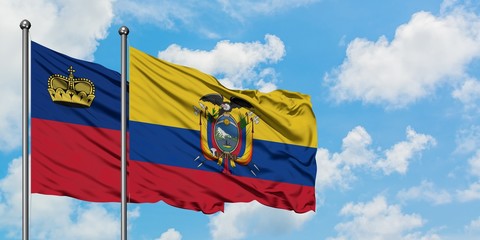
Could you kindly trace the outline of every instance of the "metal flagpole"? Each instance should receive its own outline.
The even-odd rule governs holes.
[[[29,228],[30,210],[29,206],[30,200],[30,172],[29,157],[28,153],[29,147],[28,143],[29,131],[28,125],[29,125],[28,117],[29,113],[29,42],[29,31],[31,24],[27,19],[20,22],[20,27],[22,30],[22,94],[23,98],[22,103],[22,178],[22,240],[29,240]]]
[[[127,121],[126,110],[127,106],[126,97],[126,87],[127,61],[127,35],[129,34],[129,30],[126,26],[122,26],[119,30],[119,33],[121,37],[121,240],[127,240],[127,178],[127,164],[126,137],[126,133]]]

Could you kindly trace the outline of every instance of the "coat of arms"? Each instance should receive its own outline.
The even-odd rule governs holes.
[[[203,157],[198,166],[201,167],[207,160],[217,162],[218,165],[223,166],[223,173],[228,174],[232,174],[231,170],[239,165],[248,168],[254,176],[261,170],[252,162],[254,125],[259,123],[259,117],[253,113],[254,107],[247,101],[241,98],[232,96],[228,100],[220,94],[215,93],[205,95],[199,99],[198,106],[194,106],[194,113],[199,116],[200,136],[200,147]],[[201,159],[199,155],[195,160]]]

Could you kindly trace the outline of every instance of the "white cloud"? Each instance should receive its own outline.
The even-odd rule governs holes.
[[[354,180],[355,176],[353,175],[352,170],[357,167],[367,167],[372,165],[376,155],[369,147],[372,141],[371,137],[363,127],[357,126],[348,133],[346,137],[342,141],[342,152],[330,154],[328,150],[324,149],[318,149],[316,157],[317,159],[317,182],[316,186],[319,191],[327,187],[337,185],[343,188],[347,188],[350,182]]]
[[[462,84],[460,88],[456,89],[452,92],[452,96],[462,102],[467,110],[473,110],[477,109],[478,104],[480,101],[480,81],[479,81],[475,79],[469,78]]]
[[[316,189],[320,191],[328,187],[337,186],[344,188],[348,188],[349,183],[355,179],[355,178],[348,165],[345,165],[341,159],[337,157],[334,158],[330,156],[329,151],[326,149],[320,148],[322,149],[318,149],[316,154],[317,166]]]
[[[457,133],[455,141],[457,146],[456,147],[455,152],[457,153],[461,153],[466,154],[474,152],[478,149],[480,149],[480,126],[476,125],[473,125],[468,128],[459,130]]]
[[[0,228],[11,227],[21,227],[21,220],[22,198],[22,191],[21,193],[22,186],[21,177],[22,171],[21,158],[17,158],[10,163],[6,177],[0,180],[0,216],[4,216],[0,218]]]
[[[111,213],[99,204],[88,204],[85,206],[81,206],[72,199],[65,197],[58,197],[39,195],[33,195],[32,200],[32,236],[37,236],[41,239],[119,239],[119,228],[120,225],[118,217]]]
[[[371,240],[380,239],[414,239],[413,236],[417,239],[421,239],[421,234],[417,232],[412,232],[413,230],[423,226],[425,224],[425,220],[417,214],[406,214],[402,213],[401,207],[397,205],[389,205],[383,196],[377,196],[372,201],[365,203],[348,203],[340,210],[340,215],[353,218],[349,221],[343,222],[336,225],[335,229],[338,233],[337,237],[329,239],[367,239]]]
[[[444,238],[435,233],[429,233],[423,234],[419,232],[417,232],[415,233],[408,234],[402,239],[405,240],[439,240],[444,239]]]
[[[402,201],[417,200],[422,200],[426,201],[431,202],[435,205],[438,205],[450,203],[452,199],[451,195],[445,190],[436,190],[434,184],[428,181],[424,181],[418,186],[412,187],[408,189],[403,189],[397,193],[397,198]]]
[[[28,19],[32,24],[30,31],[31,39],[49,47],[52,47],[73,57],[93,60],[93,54],[98,44],[98,40],[105,38],[107,34],[107,30],[113,18],[112,5],[113,0],[92,0],[82,1],[68,0],[64,1],[48,0],[37,1],[21,0],[1,0],[0,5],[0,29],[2,29],[2,43],[0,47],[0,56],[9,56],[1,58],[0,65],[0,71],[3,75],[0,79],[0,95],[6,102],[0,105],[0,150],[10,150],[20,145],[21,139],[21,51],[21,32],[19,25],[21,20]]]
[[[480,178],[480,150],[477,150],[476,154],[473,156],[468,160],[470,168],[471,173],[476,176]]]
[[[229,21],[229,23],[242,23],[252,17],[266,15],[270,15],[311,4],[320,0],[263,0],[233,1],[227,0],[209,1],[187,0],[182,1],[162,0],[118,0],[116,7],[116,12],[124,17],[132,16],[142,22],[146,22],[156,24],[168,29],[174,29],[181,25],[186,25],[192,27],[197,31],[202,33],[206,36],[212,38],[218,38],[218,34],[208,31],[211,15],[216,15],[215,21],[216,26],[223,24],[218,21],[218,16],[225,16],[224,21]],[[201,14],[205,12],[209,14]],[[234,20],[233,22],[228,20]]]
[[[321,148],[317,150],[317,172],[319,173],[317,177],[317,189],[322,190],[327,187],[338,186],[344,188],[348,188],[349,183],[356,179],[353,170],[359,168],[363,168],[373,170],[382,170],[384,174],[388,175],[395,171],[403,175],[408,171],[409,162],[416,156],[429,147],[435,145],[435,140],[432,136],[423,134],[418,134],[409,126],[406,130],[407,141],[402,141],[394,145],[383,153],[384,157],[372,148],[372,138],[363,127],[357,126],[349,132],[342,142],[342,152],[332,154],[326,149]]]
[[[184,1],[154,0],[141,0],[143,1],[135,0],[118,0],[115,6],[115,10],[119,15],[126,16],[132,16],[141,22],[151,22],[159,25],[162,27],[169,29],[175,28],[178,23],[176,22],[185,23],[191,22],[197,15],[193,5],[201,6],[201,2],[195,1]]]
[[[173,228],[171,228],[166,231],[167,232],[162,233],[160,237],[154,240],[181,240],[182,238],[182,237],[181,233],[177,231]]]
[[[440,11],[443,13],[448,12],[449,10],[453,9],[457,6],[458,0],[443,0],[442,4],[441,2]]]
[[[371,137],[363,127],[357,126],[347,134],[347,135],[342,141],[342,152],[338,156],[348,165],[353,167],[372,164],[375,158],[375,153],[368,147],[371,145],[372,141]]]
[[[292,211],[278,209],[267,207],[255,201],[248,203],[243,203],[227,204],[224,213],[219,213],[210,217],[209,227],[212,239],[231,240],[244,239],[251,235],[266,234],[264,233],[279,235],[294,231],[300,229],[304,223],[312,219],[315,213],[311,211],[303,214],[298,214]]]
[[[78,201],[68,197],[50,196],[33,194],[31,198],[31,219],[30,228],[32,238],[39,239],[117,239],[120,233],[119,228],[120,224],[117,216],[109,212],[107,208],[100,204],[82,204]],[[9,236],[19,236],[21,227],[21,205],[22,201],[21,182],[21,158],[13,160],[10,164],[6,178],[0,179],[0,217],[0,228],[5,229]]]
[[[407,137],[407,141],[403,141],[394,145],[393,147],[387,150],[385,154],[387,158],[379,160],[376,164],[376,167],[382,169],[384,173],[388,175],[395,171],[402,174],[405,174],[408,168],[409,162],[413,157],[418,154],[422,151],[431,146],[436,145],[436,141],[432,136],[421,134],[416,133],[411,127],[407,127],[406,133]]]
[[[285,47],[281,39],[273,35],[266,35],[264,44],[259,42],[235,43],[228,41],[219,41],[212,51],[194,50],[180,47],[179,45],[173,44],[163,51],[159,52],[158,57],[175,63],[196,68],[206,73],[217,76],[224,76],[218,80],[226,87],[241,89],[250,84],[256,84],[265,90],[269,91],[275,89],[276,76],[275,71],[271,68],[267,68],[263,69],[257,66],[261,64],[269,64],[279,62],[285,54]]]
[[[476,219],[471,221],[467,226],[465,226],[466,233],[467,232],[471,233],[475,232],[480,234],[480,217]]]
[[[255,84],[256,88],[261,92],[265,92],[266,93],[276,90],[277,88],[276,84],[273,82],[266,82],[262,79],[261,79],[256,83]]]
[[[475,182],[471,183],[469,187],[466,189],[461,190],[457,190],[457,196],[458,200],[462,202],[466,202],[480,200],[480,150],[477,150],[473,156],[468,160],[468,170],[472,175],[477,177],[478,178],[477,182]]]
[[[462,190],[457,190],[457,197],[461,202],[465,202],[477,200],[480,200],[480,182],[475,182],[470,185],[468,189]]]
[[[20,52],[20,39],[21,33],[18,25],[22,19],[29,19],[32,24],[30,31],[32,40],[39,42],[48,47],[52,47],[56,50],[77,58],[92,60],[94,51],[98,45],[98,41],[105,38],[113,18],[113,12],[112,5],[115,0],[87,0],[83,1],[67,0],[63,1],[47,0],[33,2],[26,0],[7,0],[2,2],[1,13],[0,14],[2,29],[8,29],[9,34],[4,35],[14,44],[7,46],[8,50],[13,53]],[[19,47],[13,49],[11,45]],[[17,37],[8,37],[10,34]],[[15,54],[20,57],[19,53]]]
[[[135,219],[140,217],[140,207],[136,206],[134,209],[127,211],[127,217],[131,219]]]
[[[463,229],[459,229],[456,231],[443,235],[444,238],[441,239],[450,239],[454,240],[458,239],[465,240],[478,240],[480,235],[480,216],[479,218],[471,220],[468,224],[463,227]]]
[[[325,76],[325,81],[331,84],[331,95],[336,101],[360,100],[366,103],[381,104],[389,108],[404,107],[435,92],[436,88],[450,79],[462,80],[466,74],[466,68],[473,59],[480,57],[480,17],[475,14],[459,9],[454,9],[439,16],[435,16],[427,12],[419,12],[414,14],[409,22],[398,27],[393,40],[389,41],[384,35],[374,42],[361,38],[356,38],[348,45],[346,58],[341,66]]]
[[[258,75],[258,79],[256,83],[254,84],[256,89],[257,89],[262,92],[269,92],[273,91],[277,89],[276,82],[277,84],[277,75],[274,69],[272,68],[264,68]]]

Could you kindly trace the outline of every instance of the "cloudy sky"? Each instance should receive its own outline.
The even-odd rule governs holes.
[[[129,44],[152,55],[177,63],[197,68],[215,76],[227,87],[238,89],[258,89],[266,92],[276,89],[286,89],[311,95],[318,128],[317,175],[317,211],[301,214],[269,208],[256,203],[228,204],[224,213],[210,215],[174,208],[162,203],[129,205],[129,239],[179,240],[198,239],[229,240],[254,239],[477,239],[480,235],[480,100],[480,3],[468,0],[377,1],[335,0],[214,0],[210,1],[188,0],[183,1],[165,0],[0,0],[0,26],[2,30],[0,44],[0,199],[0,239],[19,239],[21,235],[21,34],[19,22],[26,18],[32,22],[31,39],[73,57],[94,61],[115,70],[120,71],[118,28],[123,25],[130,27]],[[119,204],[94,204],[63,197],[54,197],[34,194],[32,200],[31,239],[118,239],[120,226]]]

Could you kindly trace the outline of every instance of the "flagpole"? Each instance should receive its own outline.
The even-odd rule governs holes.
[[[121,189],[121,240],[127,240],[127,178],[127,164],[126,137],[127,118],[126,113],[127,108],[126,93],[126,87],[127,61],[127,35],[129,34],[129,30],[126,26],[122,26],[119,30],[119,33],[121,37]]]
[[[29,131],[28,125],[29,125],[28,117],[29,111],[29,40],[29,30],[32,24],[27,20],[21,20],[20,27],[22,30],[22,94],[23,98],[22,103],[22,240],[29,240],[29,228],[30,210],[29,206],[30,200],[30,176],[29,178],[30,170],[28,151],[29,147],[28,143]]]

